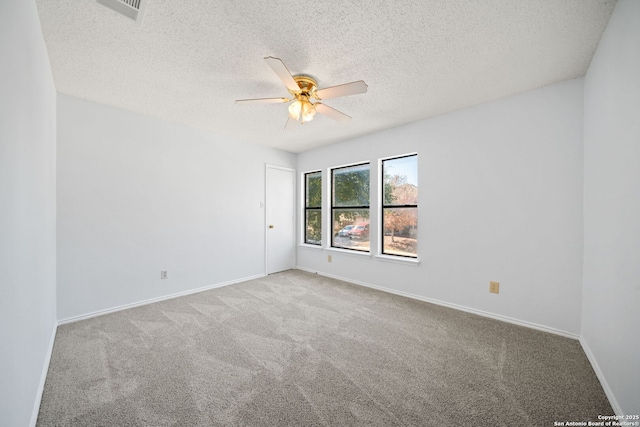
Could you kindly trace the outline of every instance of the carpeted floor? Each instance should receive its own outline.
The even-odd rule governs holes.
[[[586,357],[577,341],[370,289],[297,270],[60,326],[57,333],[37,426],[334,426],[338,425],[397,426],[553,426],[555,422],[597,420],[598,414],[614,414]]]

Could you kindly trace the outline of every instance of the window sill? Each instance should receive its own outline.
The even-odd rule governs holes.
[[[327,250],[325,251],[337,253],[364,258],[371,258],[371,256],[370,252],[359,251],[355,250],[341,249],[339,248],[329,247],[324,249]]]
[[[304,243],[300,243],[299,245],[298,243],[298,247],[312,250],[316,250],[320,251],[324,249],[322,245],[316,245]]]
[[[415,258],[399,257],[388,255],[376,255],[375,258],[381,261],[413,266],[417,266],[420,264],[420,260]]]

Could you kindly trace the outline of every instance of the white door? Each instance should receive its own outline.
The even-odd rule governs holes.
[[[295,190],[294,171],[291,169],[267,165],[266,173],[266,273],[270,274],[291,269],[295,266]]]

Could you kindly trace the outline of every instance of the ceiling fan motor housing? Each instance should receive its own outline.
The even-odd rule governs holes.
[[[304,75],[297,75],[292,77],[296,82],[301,91],[296,92],[289,90],[289,92],[296,96],[301,95],[307,97],[312,97],[316,98],[315,96],[315,92],[317,89],[317,84],[316,80],[311,77]]]

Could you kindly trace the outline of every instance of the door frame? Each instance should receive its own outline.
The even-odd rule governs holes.
[[[294,255],[293,266],[292,268],[295,268],[297,258],[296,249],[297,213],[297,202],[296,195],[297,179],[296,170],[293,168],[266,163],[265,166],[265,207],[264,214],[265,258],[265,268],[264,272],[266,277],[269,273],[268,259],[269,253],[269,239],[268,234],[269,219],[268,215],[269,209],[269,170],[273,169],[291,172],[293,176],[292,195],[293,204],[292,239],[292,246]]]

